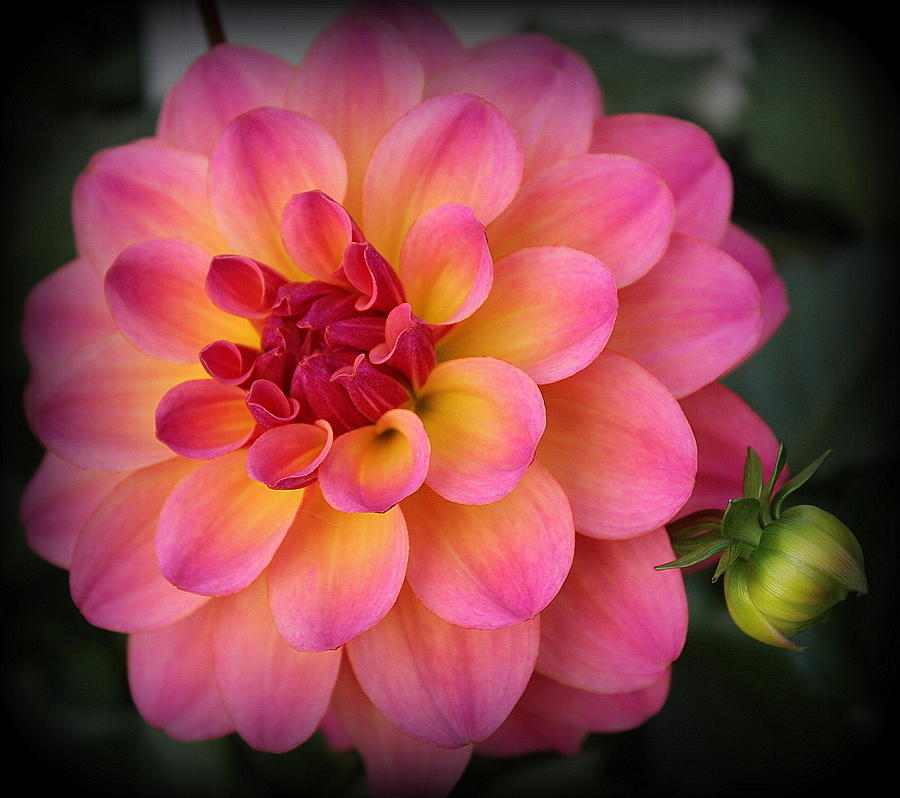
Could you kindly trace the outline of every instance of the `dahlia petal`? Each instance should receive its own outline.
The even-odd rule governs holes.
[[[534,458],[535,449],[545,427],[545,413],[540,391],[531,379],[516,367],[498,359],[477,357],[453,360],[438,364],[417,396],[416,410],[427,431],[432,450],[430,466],[426,482],[432,490],[450,501],[468,504],[486,504],[500,499],[513,489]]]
[[[649,166],[629,156],[589,154],[567,160],[543,170],[526,184],[503,214],[487,227],[495,259],[519,249],[535,246],[566,246],[587,252],[602,261],[614,274],[619,287],[629,284],[647,272],[665,252],[673,224],[673,201],[671,193],[660,175]]]
[[[476,219],[472,209],[462,205],[444,204],[425,213],[413,223],[405,237],[400,254],[399,273],[407,300],[418,317],[431,324],[451,324],[470,316],[484,301],[491,290],[492,278],[492,261],[483,225]]]
[[[216,677],[225,703],[238,733],[255,749],[279,753],[292,749],[306,740],[314,733],[328,705],[341,661],[339,650],[312,654],[294,650],[279,635],[274,625],[267,596],[267,582],[264,574],[248,588],[217,602],[212,638]]]
[[[27,403],[31,422],[36,434],[51,451],[74,465],[89,468],[116,470],[129,470],[171,458],[171,450],[156,439],[153,418],[159,400],[173,385],[204,374],[200,366],[168,363],[151,358],[138,351],[117,334],[84,347],[51,372],[39,376],[31,387]]]
[[[681,400],[681,406],[693,430],[697,442],[698,458],[698,471],[694,491],[678,515],[686,515],[699,510],[726,507],[729,500],[743,495],[743,473],[748,447],[754,448],[760,457],[766,477],[773,471],[779,445],[775,436],[769,427],[738,395],[720,383],[713,383]]]
[[[140,713],[151,726],[163,729],[176,740],[189,741],[219,737],[232,731],[234,727],[225,707],[215,678],[211,640],[215,602],[208,602],[190,615],[164,628],[132,634],[128,642],[128,676],[132,697]]]
[[[520,702],[496,731],[488,738],[476,745],[476,753],[500,757],[514,757],[536,752],[551,751],[573,756],[579,752],[587,733],[584,729],[565,723],[559,723],[536,715],[523,709]]]
[[[382,513],[420,488],[425,479],[429,467],[430,444],[422,422],[416,414],[408,410],[397,408],[384,413],[375,424],[350,431],[336,439],[329,455],[319,470],[319,483],[323,494],[330,505],[341,512]]]
[[[333,696],[332,707],[353,746],[359,751],[365,766],[368,794],[373,798],[442,798],[450,792],[467,766],[472,752],[472,745],[450,749],[438,747],[406,735],[389,721],[368,698],[360,687],[350,667],[345,663],[340,672]]]
[[[246,319],[264,319],[270,314],[275,304],[279,288],[286,283],[281,275],[263,264],[246,257],[234,255],[220,255],[213,258],[205,272],[205,291],[214,305],[226,313]]]
[[[193,62],[182,77],[168,92],[163,102],[157,126],[157,136],[171,145],[208,154],[212,151],[222,132],[230,120],[242,113],[261,106],[282,106],[295,69],[289,62],[265,52],[238,44],[224,43],[214,47]]]
[[[117,485],[86,522],[74,550],[70,578],[70,586],[73,600],[87,619],[96,626],[120,632],[135,632],[164,627],[184,617],[209,599],[179,590],[164,578],[160,571],[155,552],[155,535],[160,512],[169,494],[178,482],[194,468],[194,464],[184,458],[174,458],[137,471]]]
[[[308,191],[291,197],[285,205],[281,221],[281,234],[287,253],[300,270],[318,280],[336,282],[335,273],[341,264],[345,250],[354,238],[354,223],[342,206],[320,191]]]
[[[179,588],[203,595],[224,595],[236,592],[251,584],[268,564],[294,518],[300,497],[292,492],[271,491],[267,486],[246,477],[246,451],[239,450],[201,465],[177,484],[162,509],[156,541],[160,567],[165,577]]]
[[[346,390],[356,408],[372,422],[376,422],[387,412],[408,402],[410,398],[410,392],[393,377],[375,367],[367,359],[365,354],[361,352],[352,364],[338,369],[331,377],[332,381],[338,381]]]
[[[387,312],[404,301],[403,288],[394,270],[381,254],[368,242],[354,242],[349,245],[345,251],[341,266],[344,274],[351,284],[361,295],[354,304],[358,311],[362,312],[373,308]]]
[[[50,369],[73,354],[79,349],[116,331],[116,325],[104,300],[101,280],[85,258],[78,258],[55,271],[45,278],[31,291],[26,300],[22,333],[23,345],[34,372],[41,372]]]
[[[488,58],[483,55],[435,75],[425,87],[425,96],[430,97],[463,92],[479,96],[497,106],[515,129],[522,143],[526,177],[561,160],[586,153],[592,137],[596,89],[572,73],[548,61],[512,56]],[[566,121],[565,126],[558,123],[563,117]]]
[[[657,169],[666,181],[673,194],[675,202],[675,231],[716,244],[721,239],[728,225],[732,204],[732,180],[729,168],[721,157],[711,136],[701,128],[684,120],[654,114],[632,113],[605,116],[595,119],[590,151],[597,153],[618,153],[634,157]]]
[[[408,587],[404,587],[392,609],[378,625],[349,642],[347,651],[357,678],[366,694],[388,719],[410,736],[447,748],[455,748],[486,738],[498,728],[520,697],[531,674],[537,652],[539,633],[538,618],[497,630],[467,629],[447,624],[425,608]]]
[[[388,365],[400,371],[414,387],[424,385],[435,365],[434,335],[432,329],[413,314],[411,306],[407,303],[402,303],[391,310],[386,319],[383,332],[383,342],[371,348],[368,358],[371,363],[377,365]]]
[[[248,111],[229,122],[209,160],[209,188],[211,204],[222,230],[234,251],[264,263],[287,276],[297,277],[297,268],[288,257],[281,239],[281,219],[284,206],[293,195],[312,189],[318,189],[340,201],[346,188],[346,168],[343,156],[336,142],[320,124],[294,111],[266,107]]]
[[[570,568],[574,549],[574,527],[567,498],[559,485],[539,463],[532,463],[512,493],[489,505],[471,506],[448,502],[426,488],[405,500],[402,506],[410,533],[410,558],[408,580],[420,601],[431,611],[449,623],[469,628],[496,629],[532,618],[556,595]]]
[[[153,139],[144,139],[123,146],[105,150],[94,156],[87,168],[79,177],[74,188],[72,212],[77,249],[100,275],[104,274],[119,253],[132,244],[156,238],[177,238],[192,242],[213,253],[225,250],[224,242],[215,225],[207,196],[207,159],[199,154],[171,147]]]
[[[107,303],[119,329],[127,340],[146,354],[173,362],[195,363],[199,351],[213,339],[221,338],[248,345],[258,342],[258,336],[247,322],[222,313],[210,300],[204,288],[204,281],[211,256],[202,248],[188,242],[170,239],[156,239],[130,246],[117,257],[105,277],[104,286]]]
[[[727,229],[723,238],[719,243],[720,248],[741,263],[757,283],[762,301],[763,327],[755,349],[761,348],[771,337],[787,315],[789,308],[785,285],[782,279],[777,275],[772,257],[764,245],[740,227],[732,224]]]
[[[562,247],[536,247],[515,252],[495,264],[493,288],[486,301],[473,316],[452,328],[437,344],[440,359],[445,360],[479,354],[496,357],[516,365],[538,383],[554,382],[576,373],[593,361],[606,345],[616,319],[617,295],[613,274],[590,254]]]
[[[541,645],[536,668],[541,673],[570,687],[601,693],[622,693],[642,689],[664,678],[671,662],[678,657],[685,639],[687,624],[687,605],[681,573],[676,570],[655,571],[654,566],[672,560],[671,548],[665,528],[641,536],[619,541],[603,541],[581,536],[577,539],[575,557],[569,577],[555,599],[541,614]]]
[[[367,169],[363,192],[363,218],[366,235],[389,262],[396,263],[402,241],[412,223],[426,212],[446,203],[469,205],[482,225],[490,222],[509,204],[519,187],[522,173],[522,152],[515,133],[507,121],[495,107],[472,95],[457,94],[430,99],[420,104],[397,121],[378,143]]]
[[[350,11],[318,36],[299,65],[286,102],[287,107],[295,109],[319,121],[335,138],[347,158],[348,190],[344,205],[354,214],[359,210],[363,178],[366,166],[378,141],[393,123],[421,100],[424,76],[420,61],[398,29],[382,20]]]
[[[226,340],[219,340],[209,344],[200,351],[199,358],[207,374],[218,382],[227,385],[238,385],[247,381],[253,373],[257,357],[259,353],[257,349],[243,345],[238,345]]]
[[[561,483],[569,495],[577,530],[594,537],[619,538],[641,534],[670,520],[691,494],[696,470],[696,447],[691,429],[677,402],[659,381],[633,361],[606,349],[591,365],[569,379],[542,387],[547,410],[547,429],[538,448],[538,458]]]
[[[618,319],[609,342],[610,348],[635,360],[665,384],[676,398],[692,393],[730,370],[751,352],[759,339],[762,321],[759,292],[753,279],[736,260],[713,246],[697,239],[675,234],[666,253],[648,274],[620,291]]]
[[[325,501],[318,489],[309,488],[295,522],[269,567],[269,593],[275,623],[281,635],[291,646],[302,651],[323,651],[337,648],[378,622],[394,604],[403,580],[408,558],[408,540],[405,521],[398,507],[381,514],[337,512]]]
[[[515,58],[536,60],[564,70],[582,85],[583,89],[590,97],[593,117],[602,116],[602,98],[595,71],[580,54],[561,45],[553,39],[545,35],[536,33],[517,33],[487,41],[471,49],[469,55],[473,59]]]
[[[239,448],[249,440],[256,427],[253,416],[248,412],[245,391],[235,386],[222,384],[213,380],[203,379],[188,381],[175,386],[161,399],[156,411],[156,433],[158,438],[176,453],[188,458],[203,460],[213,459]]]
[[[320,723],[319,729],[326,739],[329,749],[335,752],[341,752],[353,749],[354,747],[352,739],[343,727],[334,708],[335,698],[331,702],[325,712]]]
[[[264,428],[268,429],[288,423],[295,419],[300,409],[299,403],[295,398],[286,396],[281,388],[270,380],[262,379],[257,379],[252,384],[246,396],[246,406],[255,421]]]
[[[565,685],[538,673],[534,674],[520,702],[520,707],[541,717],[559,723],[568,723],[590,732],[613,733],[635,728],[657,713],[662,707],[668,695],[671,678],[671,666],[659,679],[642,688],[628,692],[607,694],[587,691]]]
[[[247,457],[247,472],[251,478],[279,490],[292,490],[304,487],[315,481],[318,468],[329,453],[332,446],[333,432],[328,422],[321,420],[315,424],[294,423],[273,428],[262,434],[250,447]]]
[[[84,523],[105,498],[128,474],[123,472],[76,468],[48,451],[44,456],[37,470],[24,490],[20,505],[20,518],[25,529],[27,542],[41,557],[62,568],[69,569],[76,541]]]

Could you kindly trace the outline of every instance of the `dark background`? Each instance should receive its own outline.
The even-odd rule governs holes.
[[[511,760],[475,759],[453,795],[526,798],[541,796],[781,796],[832,788],[877,789],[892,770],[892,752],[883,749],[897,688],[896,568],[898,564],[897,335],[897,103],[892,54],[868,5],[854,4],[851,17],[780,4],[751,39],[754,66],[744,77],[749,100],[736,126],[713,133],[735,176],[735,220],[759,236],[773,251],[788,289],[793,313],[758,356],[726,380],[762,415],[786,444],[795,471],[829,448],[834,452],[799,498],[835,513],[856,532],[866,555],[870,593],[837,606],[827,623],[802,635],[803,654],[771,649],[744,637],[729,621],[720,590],[703,572],[687,574],[692,623],[685,651],[676,666],[670,699],[661,713],[633,733],[592,736],[576,758],[540,754]],[[318,737],[293,752],[274,756],[253,751],[234,736],[202,743],[177,743],[142,722],[130,703],[124,669],[124,637],[89,626],[69,601],[67,574],[41,560],[26,547],[17,515],[18,497],[43,452],[24,422],[20,398],[28,370],[18,337],[24,297],[36,282],[75,254],[68,210],[73,181],[95,151],[152,133],[157,109],[144,107],[140,81],[140,16],[132,4],[86,4],[65,11],[26,7],[21,21],[8,25],[3,102],[3,376],[0,571],[3,605],[2,706],[8,740],[3,747],[7,784],[22,776],[29,790],[63,785],[101,795],[265,796],[362,796],[361,769],[355,753],[332,755]],[[609,112],[646,111],[695,118],[691,97],[721,56],[712,50],[681,56],[632,44],[613,33],[560,35],[597,69]],[[724,14],[736,4],[708,3],[676,7]],[[586,15],[602,15],[604,4],[584,5]]]

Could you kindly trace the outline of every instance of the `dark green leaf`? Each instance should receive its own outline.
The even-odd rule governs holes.
[[[758,544],[762,529],[760,522],[761,502],[757,499],[751,498],[731,499],[722,519],[722,535],[732,540],[742,541],[754,546]]]
[[[802,486],[813,476],[823,462],[830,455],[830,450],[823,454],[798,474],[786,482],[776,494],[772,502],[772,513],[775,518],[780,517],[782,504],[786,498]]]

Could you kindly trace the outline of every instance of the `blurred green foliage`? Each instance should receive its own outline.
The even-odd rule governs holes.
[[[633,733],[591,737],[578,757],[535,755],[512,760],[476,759],[454,793],[454,797],[796,795],[823,785],[876,786],[891,762],[880,755],[896,678],[896,522],[889,510],[897,493],[896,162],[897,100],[880,41],[835,16],[771,8],[751,40],[753,63],[743,79],[748,101],[739,122],[715,137],[735,174],[735,219],[769,245],[787,284],[793,313],[761,353],[725,380],[767,419],[786,444],[795,469],[828,448],[835,451],[801,497],[838,515],[857,535],[867,556],[870,595],[837,606],[829,623],[801,635],[804,654],[766,648],[743,636],[729,621],[720,590],[704,572],[687,573],[692,622],[684,654],[676,665],[670,701],[658,716]],[[27,550],[16,515],[17,500],[42,451],[29,432],[19,404],[28,369],[17,341],[23,299],[34,283],[75,254],[68,211],[71,185],[94,151],[152,133],[156,109],[143,107],[140,88],[139,17],[133,4],[86,4],[55,18],[31,11],[22,30],[23,49],[8,64],[3,106],[7,114],[3,201],[5,273],[2,507],[7,518],[0,565],[4,588],[3,706],[13,741],[5,746],[8,777],[25,777],[31,791],[61,785],[80,787],[95,795],[292,796],[364,796],[357,755],[330,753],[318,736],[297,750],[278,756],[255,752],[234,737],[203,743],[179,744],[146,726],[131,706],[125,675],[123,637],[90,627],[69,600],[66,575]],[[646,111],[692,118],[692,97],[703,77],[720,66],[715,50],[682,56],[648,50],[615,35],[548,31],[583,53],[602,79],[608,112]],[[602,16],[602,3],[584,12]]]

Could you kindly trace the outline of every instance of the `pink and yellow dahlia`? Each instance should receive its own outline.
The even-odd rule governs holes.
[[[128,665],[133,700],[148,722],[185,741],[236,732],[257,749],[284,752],[321,728],[335,746],[359,750],[374,794],[447,792],[474,750],[504,756],[536,750],[576,751],[586,732],[631,729],[659,710],[684,639],[688,614],[680,573],[653,569],[673,557],[664,525],[675,516],[737,496],[747,444],[772,460],[777,445],[765,424],[717,379],[762,345],[786,313],[783,289],[762,246],[731,223],[731,176],[708,134],[683,120],[643,114],[604,116],[598,83],[582,58],[540,35],[514,35],[467,50],[425,6],[374,4],[350,9],[320,36],[297,66],[248,47],[223,43],[197,59],[165,98],[155,136],[97,153],[75,185],[73,211],[78,257],[38,285],[28,302],[23,338],[34,369],[26,400],[33,429],[49,451],[23,498],[22,515],[34,550],[70,572],[73,600],[92,624],[129,634]]]

